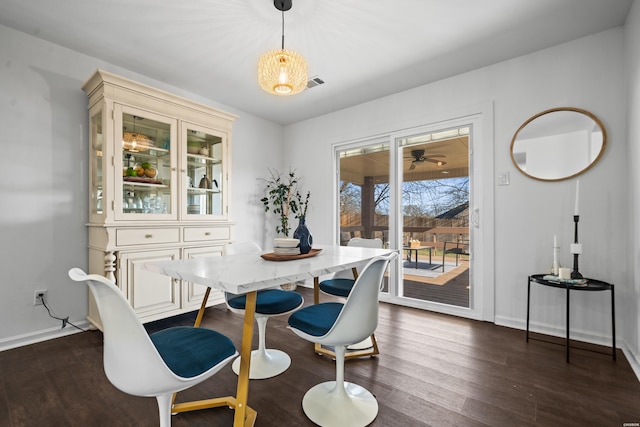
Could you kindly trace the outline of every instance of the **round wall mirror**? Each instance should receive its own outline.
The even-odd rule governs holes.
[[[532,178],[545,181],[557,181],[570,178],[583,173],[595,164],[603,154],[607,140],[606,131],[600,120],[590,112],[577,108],[564,107],[547,110],[535,115],[523,123],[516,132],[512,140],[510,150],[513,163],[522,173]]]

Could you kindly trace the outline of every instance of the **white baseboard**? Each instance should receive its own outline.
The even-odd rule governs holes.
[[[49,340],[77,333],[82,331],[69,325],[64,328],[56,327],[10,337],[0,340],[0,351],[3,351]],[[89,329],[90,325],[88,321],[85,320],[80,322],[74,322],[75,325],[83,329]]]
[[[572,327],[570,335],[571,340],[579,341],[598,345],[610,347],[612,343],[610,335],[595,334],[590,331]],[[566,338],[566,332],[563,324],[561,327],[545,323],[530,321],[530,332],[533,332],[561,338]],[[509,317],[496,316],[495,323],[496,325],[509,327],[526,331],[526,322],[519,319],[507,318]],[[615,344],[619,347],[619,341]]]
[[[570,338],[574,340],[609,347],[611,346],[611,337],[603,335],[591,333],[583,330],[571,328]],[[616,340],[616,347],[622,350],[633,370],[639,381],[640,379],[640,355],[634,353],[625,341],[618,338]],[[552,325],[536,322],[530,322],[530,331],[560,338],[566,338],[565,327],[559,328]],[[526,331],[526,322],[518,319],[497,316],[495,320],[495,324],[501,326],[509,327]]]
[[[620,347],[639,381],[640,381],[640,356],[632,351],[625,340]]]

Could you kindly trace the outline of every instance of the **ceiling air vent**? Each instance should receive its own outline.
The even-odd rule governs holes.
[[[313,88],[314,87],[326,83],[322,79],[316,76],[312,78],[307,81],[307,89]]]

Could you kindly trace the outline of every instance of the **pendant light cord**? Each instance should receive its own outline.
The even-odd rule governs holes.
[[[284,50],[284,39],[285,35],[284,34],[284,9],[282,12],[282,50]]]

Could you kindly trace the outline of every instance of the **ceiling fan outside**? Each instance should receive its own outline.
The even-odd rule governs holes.
[[[438,160],[435,158],[442,158],[447,157],[444,155],[436,154],[428,156],[424,156],[426,150],[422,149],[411,150],[411,157],[412,161],[409,170],[414,170],[417,164],[425,162],[425,161],[436,164],[440,166],[446,165],[446,162],[442,160]]]

